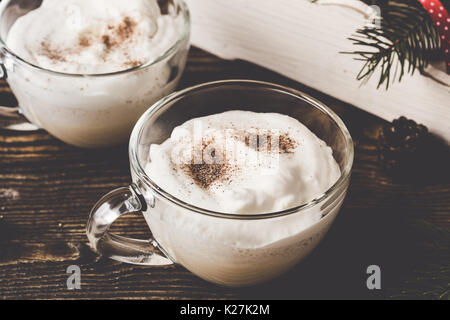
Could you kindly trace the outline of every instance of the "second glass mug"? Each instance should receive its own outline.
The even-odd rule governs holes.
[[[290,269],[314,249],[331,226],[342,204],[348,187],[353,159],[353,144],[350,134],[338,116],[326,106],[301,92],[273,84],[247,80],[227,80],[199,85],[173,94],[157,102],[140,118],[131,135],[129,151],[132,179],[132,186],[117,189],[103,197],[92,209],[87,225],[87,235],[94,250],[103,255],[122,262],[145,265],[160,265],[178,263],[201,278],[220,285],[237,287],[256,284],[273,278]],[[334,156],[341,169],[341,175],[337,182],[323,194],[305,204],[284,211],[247,215],[240,215],[210,211],[194,206],[172,196],[153,182],[144,171],[145,164],[149,162],[149,149],[151,144],[160,144],[168,138],[174,128],[191,119],[237,109],[258,112],[275,112],[288,115],[299,120],[332,148]],[[137,240],[115,235],[108,232],[111,225],[118,217],[131,212],[142,212],[154,238],[149,240]],[[239,244],[243,238],[245,244],[252,243],[256,245],[243,246]]]
[[[7,35],[16,20],[27,13],[37,8],[42,4],[42,0],[3,0],[0,4],[0,77],[6,79],[19,103],[19,108],[0,107],[0,127],[19,131],[44,129],[62,141],[76,146],[90,148],[116,145],[126,142],[136,121],[149,106],[173,91],[178,83],[185,66],[189,47],[190,27],[190,18],[188,9],[183,0],[170,0],[158,2],[164,14],[168,14],[178,21],[181,29],[177,41],[165,52],[160,56],[139,66],[119,72],[100,74],[68,74],[40,68],[24,60],[13,52],[6,44]]]

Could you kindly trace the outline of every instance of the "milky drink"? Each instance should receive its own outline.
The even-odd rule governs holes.
[[[296,119],[276,113],[259,113],[237,110],[190,120],[174,129],[170,138],[161,144],[150,146],[149,161],[145,167],[146,174],[163,190],[178,199],[191,205],[216,212],[236,214],[236,219],[227,219],[190,212],[161,202],[144,214],[155,238],[173,259],[194,273],[210,281],[233,286],[241,286],[263,281],[283,272],[295,264],[320,241],[334,218],[342,202],[344,195],[337,199],[339,203],[326,212],[315,205],[298,213],[270,219],[239,220],[239,215],[277,212],[299,206],[321,196],[339,179],[341,172],[330,147]],[[325,213],[320,227],[316,225]]]
[[[18,67],[12,72],[8,72],[8,81],[28,119],[68,143],[88,147],[116,144],[126,141],[136,120],[155,101],[173,91],[185,62],[186,54],[172,54],[148,67],[138,68],[162,57],[182,36],[185,21],[180,17],[162,13],[156,0],[44,0],[41,6],[17,19],[8,32],[6,44],[13,53],[38,68]],[[9,66],[7,58],[4,65]],[[43,71],[39,67],[52,72]]]

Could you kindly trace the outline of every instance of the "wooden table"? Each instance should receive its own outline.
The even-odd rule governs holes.
[[[291,272],[272,282],[256,287],[240,289],[221,288],[201,280],[180,266],[154,267],[133,266],[98,257],[89,248],[85,232],[85,225],[90,209],[101,196],[112,189],[130,184],[128,156],[126,146],[108,150],[82,150],[64,144],[43,131],[31,133],[0,131],[0,299],[71,299],[78,298],[111,299],[168,299],[263,298],[286,299],[311,298],[405,298],[450,299],[450,189],[448,148],[444,146],[429,157],[433,160],[433,169],[422,178],[404,182],[395,180],[383,170],[377,161],[376,132],[384,121],[314,90],[256,66],[240,61],[224,61],[193,48],[180,88],[207,81],[234,78],[251,78],[288,85],[308,93],[330,105],[342,118],[350,130],[355,142],[356,155],[352,179],[347,198],[335,223],[324,241],[309,257]],[[120,219],[112,228],[119,234],[143,238],[148,237],[148,230],[141,215],[134,215]],[[369,291],[366,286],[366,268],[373,264],[381,266],[382,290]],[[81,269],[81,290],[68,290],[66,284],[68,276],[66,272],[69,265],[78,265]],[[14,105],[15,101],[6,83],[1,82],[0,104]]]

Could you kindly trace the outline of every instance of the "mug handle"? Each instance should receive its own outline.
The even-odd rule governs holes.
[[[97,253],[115,260],[122,262],[139,265],[169,265],[174,263],[158,248],[158,244],[154,239],[146,240],[142,240],[127,238],[107,232],[116,219],[128,213],[138,212],[147,210],[147,203],[137,187],[133,184],[128,187],[124,187],[113,190],[101,198],[96,204],[91,211],[87,225],[87,236],[92,247]]]
[[[0,128],[5,129],[17,131],[35,131],[41,129],[33,124],[29,122],[27,118],[23,115],[21,109],[18,107],[14,107],[0,106]],[[0,79],[6,80],[7,76],[6,69],[2,62],[0,64]]]

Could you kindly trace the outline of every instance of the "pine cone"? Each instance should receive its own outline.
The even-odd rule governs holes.
[[[427,144],[428,134],[428,129],[423,125],[417,123],[402,116],[391,123],[384,125],[379,132],[378,142],[379,160],[386,169],[391,170],[393,169],[402,171],[405,169],[417,168],[425,156],[425,148]]]

